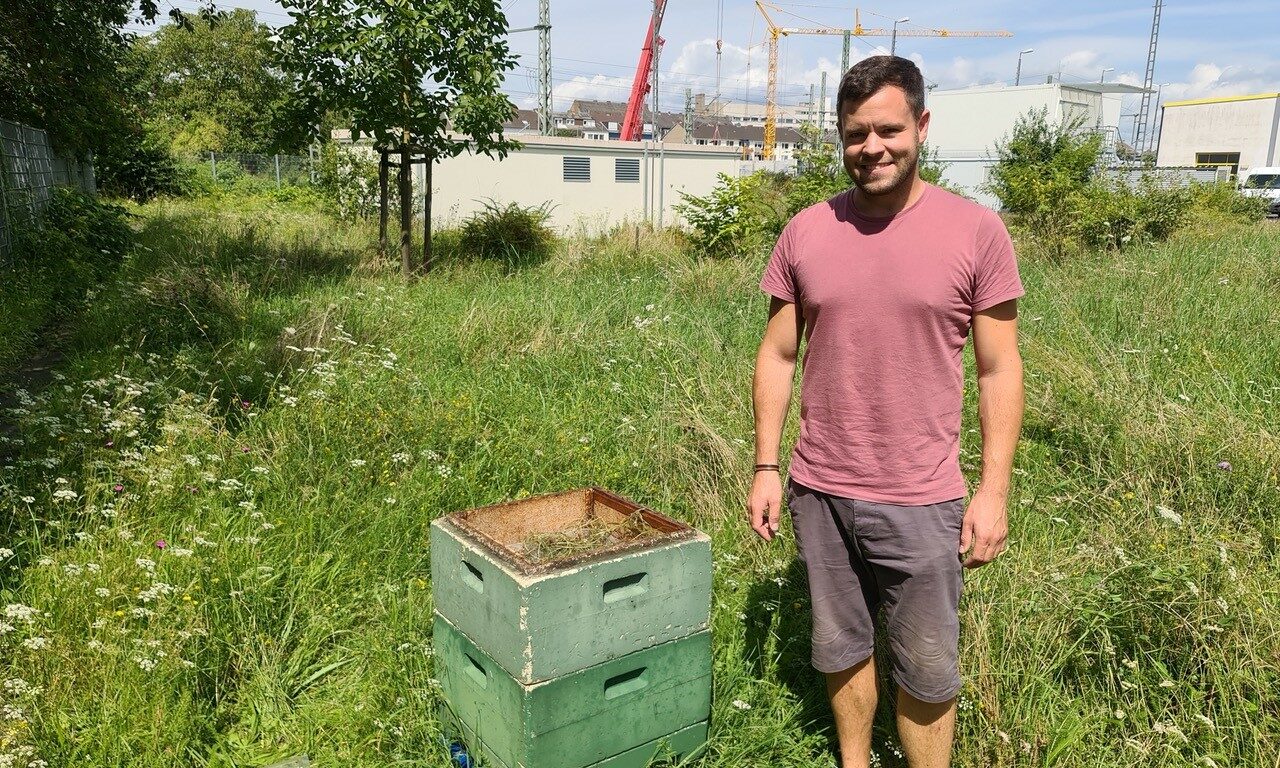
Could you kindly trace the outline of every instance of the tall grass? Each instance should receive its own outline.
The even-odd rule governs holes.
[[[21,399],[18,436],[0,444],[0,512],[7,511],[0,642],[12,715],[0,721],[0,750],[57,765],[261,765],[304,752],[318,765],[448,765],[435,716],[440,694],[431,657],[428,522],[438,515],[507,498],[597,484],[700,526],[714,538],[715,703],[706,766],[831,766],[834,742],[819,677],[808,666],[808,599],[792,543],[761,544],[744,524],[751,432],[749,377],[767,302],[754,288],[764,259],[698,260],[676,233],[631,233],[563,243],[546,264],[511,275],[498,263],[449,263],[431,278],[406,286],[371,248],[372,233],[307,214],[216,215],[183,203],[148,206],[137,252],[81,319],[59,382]],[[1067,264],[1026,260],[1022,327],[1030,406],[1011,499],[1011,553],[969,577],[963,607],[964,675],[956,764],[970,766],[1273,766],[1280,720],[1277,534],[1280,316],[1271,301],[1280,285],[1280,229],[1260,225],[1181,235],[1166,244]],[[900,765],[886,707],[874,738],[879,764]],[[962,461],[972,477],[979,459],[971,380]]]

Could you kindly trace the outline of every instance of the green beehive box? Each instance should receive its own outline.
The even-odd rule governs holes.
[[[470,639],[437,613],[434,622],[434,642],[438,674],[449,711],[472,752],[479,750],[489,763],[511,768],[580,768],[605,764],[611,768],[638,768],[662,750],[686,756],[704,742],[711,700],[711,658],[709,629],[661,644],[550,680],[526,686],[513,678]]]
[[[504,671],[525,685],[566,675],[642,649],[702,631],[708,627],[711,583],[711,540],[698,530],[598,488],[590,488],[458,512],[434,521],[431,526],[431,562],[434,608],[467,636],[476,640]]]

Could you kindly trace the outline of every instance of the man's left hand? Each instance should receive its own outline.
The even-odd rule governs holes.
[[[1005,548],[1007,533],[1006,497],[1001,494],[986,492],[980,487],[970,500],[963,520],[959,550],[962,558],[967,551],[968,557],[963,560],[964,568],[977,568],[994,560]]]

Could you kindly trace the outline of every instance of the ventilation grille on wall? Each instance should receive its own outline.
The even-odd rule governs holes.
[[[631,158],[619,158],[615,160],[615,181],[625,183],[638,183],[640,179],[640,163],[639,159]]]
[[[590,158],[586,157],[563,157],[563,180],[567,182],[589,182],[591,179],[590,168]]]

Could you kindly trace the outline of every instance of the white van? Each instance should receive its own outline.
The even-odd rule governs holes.
[[[1280,165],[1270,167],[1255,167],[1249,169],[1240,175],[1239,186],[1243,195],[1251,197],[1263,197],[1270,201],[1268,211],[1269,215],[1280,216]]]

